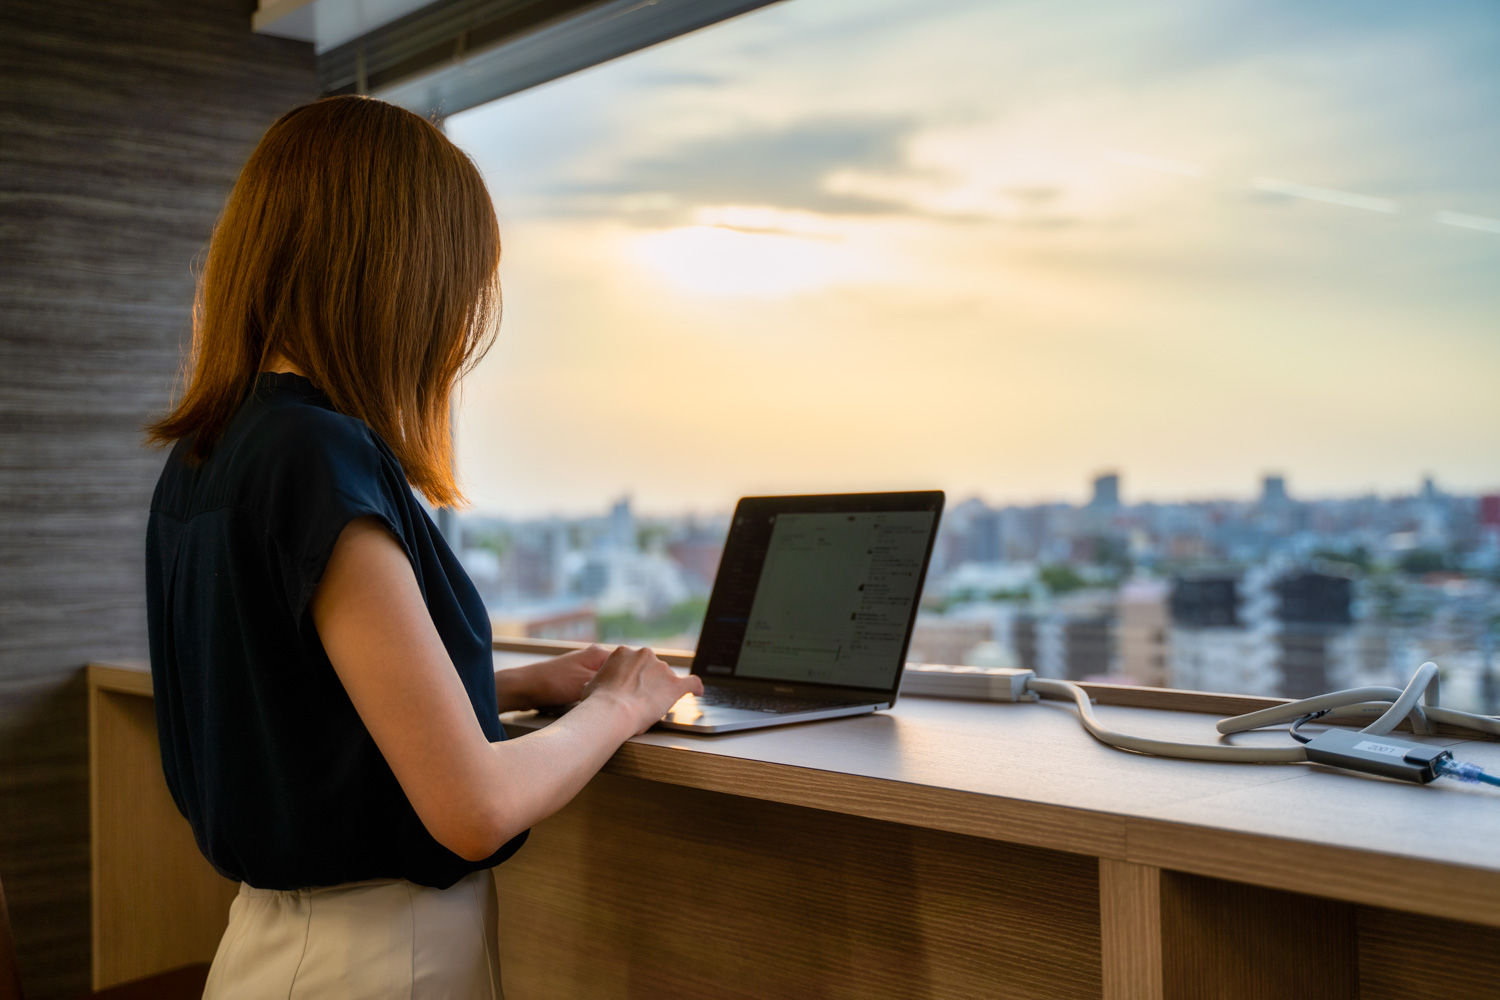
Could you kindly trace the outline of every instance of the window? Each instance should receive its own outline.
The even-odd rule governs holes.
[[[503,221],[506,318],[498,345],[466,387],[459,428],[460,463],[477,510],[462,519],[467,558],[497,608],[592,606],[610,637],[673,637],[690,647],[727,513],[740,494],[943,487],[951,497],[912,658],[1024,664],[1051,675],[1286,695],[1403,676],[1428,657],[1445,667],[1445,700],[1500,710],[1492,648],[1500,613],[1500,336],[1500,182],[1499,14],[1492,4],[900,2],[795,0],[449,118],[449,132],[485,169]]]

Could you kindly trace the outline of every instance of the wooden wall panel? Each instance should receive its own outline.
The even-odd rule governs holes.
[[[275,114],[317,96],[311,46],[250,33],[253,0],[7,0],[0,9],[0,490],[0,871],[9,897],[28,995],[35,1000],[77,992],[89,986],[89,881],[84,663],[93,658],[145,657],[141,558],[144,516],[162,456],[140,447],[140,427],[167,401],[190,328],[192,268],[243,159]]]
[[[1097,859],[606,774],[597,777],[573,803],[537,828],[521,854],[496,870],[506,991],[510,1000],[545,998],[670,1000],[707,997],[735,1000],[770,997],[938,1000],[942,998],[1098,998],[1101,994]]]

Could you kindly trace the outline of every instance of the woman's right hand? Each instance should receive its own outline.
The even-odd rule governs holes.
[[[620,645],[611,653],[588,686],[588,697],[608,699],[620,703],[631,721],[634,734],[643,733],[663,716],[685,694],[702,694],[702,681],[694,675],[679,676],[649,648],[636,649]]]

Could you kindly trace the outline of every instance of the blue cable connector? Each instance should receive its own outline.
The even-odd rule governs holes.
[[[1500,786],[1500,775],[1487,774],[1480,766],[1467,762],[1456,760],[1450,757],[1435,763],[1435,769],[1439,775],[1453,778],[1462,781],[1483,783]]]

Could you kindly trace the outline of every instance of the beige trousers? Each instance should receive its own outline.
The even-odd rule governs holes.
[[[204,994],[205,1000],[310,1000],[323,997],[358,1000],[503,1000],[498,956],[497,903],[491,871],[475,872],[444,891],[399,880],[376,880],[318,889],[283,891],[257,889],[243,884],[231,907],[229,924],[214,959]]]

